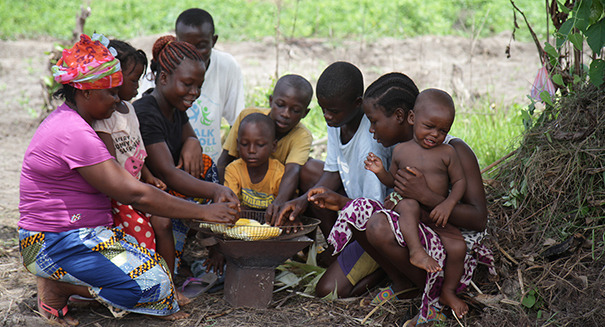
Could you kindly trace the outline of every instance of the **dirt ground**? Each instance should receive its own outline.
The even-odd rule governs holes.
[[[490,98],[493,103],[505,105],[514,102],[523,103],[539,64],[534,44],[512,41],[511,46],[511,57],[507,58],[505,50],[510,40],[509,33],[491,38],[474,40],[451,36],[445,37],[427,36],[404,40],[384,39],[370,42],[358,40],[340,41],[307,39],[281,43],[277,46],[272,38],[254,42],[219,42],[216,48],[232,53],[242,67],[246,88],[267,87],[276,74],[295,73],[305,76],[314,85],[322,70],[333,61],[342,60],[353,62],[362,70],[367,85],[384,73],[398,71],[408,74],[421,88],[432,87],[442,88],[455,94],[459,106],[479,96]],[[48,74],[46,52],[53,48],[53,40],[23,40],[19,41],[0,41],[0,152],[3,156],[0,165],[0,326],[38,326],[44,323],[32,310],[35,306],[35,278],[24,270],[20,263],[16,230],[18,218],[19,180],[21,162],[27,146],[39,122],[39,116],[43,103],[41,77]],[[121,320],[113,319],[105,308],[98,307],[76,308],[72,311],[84,326],[260,326],[274,325],[295,326],[357,326],[373,308],[360,305],[359,299],[336,301],[325,301],[290,295],[287,291],[274,294],[274,303],[267,310],[233,309],[222,299],[222,293],[201,296],[184,309],[192,315],[188,320],[171,323],[137,315],[130,315]],[[392,326],[403,317],[412,302],[401,301],[393,305],[386,305],[372,315],[368,321],[372,326]],[[133,45],[149,53],[156,35],[129,40]],[[479,312],[472,312],[467,325]],[[478,280],[477,285],[487,281]]]

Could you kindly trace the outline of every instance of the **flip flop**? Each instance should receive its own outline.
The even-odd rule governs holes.
[[[377,295],[372,299],[371,304],[374,305],[378,305],[384,302],[391,300],[391,299],[398,300],[398,298],[392,288],[390,284],[388,287],[379,289],[379,291]]]
[[[48,313],[53,316],[57,318],[61,319],[65,318],[68,312],[68,305],[65,305],[62,309],[58,310],[49,306],[41,301],[39,297],[38,299],[38,303],[40,308]]]
[[[87,303],[96,302],[96,299],[95,299],[91,297],[86,297],[74,294],[69,297],[69,301],[74,302],[83,303]]]
[[[182,294],[188,298],[192,299],[204,293],[209,289],[215,285],[218,279],[217,275],[213,274],[206,274],[198,278],[194,277],[190,277],[186,279],[181,288]]]

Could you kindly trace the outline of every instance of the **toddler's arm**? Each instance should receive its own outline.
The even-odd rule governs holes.
[[[394,188],[394,179],[392,175],[385,169],[381,159],[373,153],[371,151],[364,162],[365,169],[369,170],[375,173],[381,183],[390,188]]]
[[[448,147],[449,160],[448,171],[448,175],[451,186],[452,184],[451,190],[447,198],[436,206],[430,213],[430,218],[439,226],[445,226],[453,209],[462,198],[466,190],[466,181],[460,161],[456,152],[452,147]]]

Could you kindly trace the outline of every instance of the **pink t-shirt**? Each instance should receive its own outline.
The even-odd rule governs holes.
[[[44,120],[35,133],[24,156],[20,181],[20,220],[17,226],[33,231],[61,232],[86,227],[109,226],[113,223],[109,198],[86,182],[75,168],[94,165],[113,158],[93,129],[76,111],[62,104]]]

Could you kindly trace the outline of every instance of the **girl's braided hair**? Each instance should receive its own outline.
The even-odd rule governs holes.
[[[419,93],[418,89],[414,82],[405,74],[396,72],[392,72],[381,76],[367,88],[364,94],[364,99],[374,99],[377,105],[383,107],[386,114],[388,116],[392,115],[398,107],[405,110],[406,113],[414,107],[414,104]]]
[[[128,43],[123,41],[113,39],[115,40],[110,40],[109,47],[113,47],[117,52],[116,58],[120,60],[121,67],[123,72],[126,73],[127,68],[134,69],[137,64],[143,64],[143,76],[147,69],[148,63],[147,56],[143,50],[138,50]]]
[[[203,63],[203,58],[197,49],[192,45],[186,42],[176,41],[176,37],[169,35],[158,38],[155,42],[152,49],[153,58],[150,67],[152,71],[156,76],[163,71],[168,74],[172,74],[182,61],[182,60],[186,58],[201,62]]]

